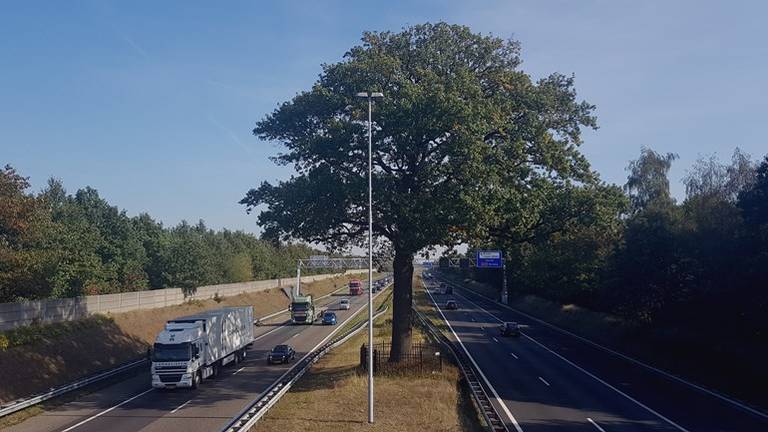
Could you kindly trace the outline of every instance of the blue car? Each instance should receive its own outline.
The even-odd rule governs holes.
[[[327,325],[336,325],[337,323],[337,318],[335,313],[333,312],[325,312],[323,315],[322,320],[322,324]]]

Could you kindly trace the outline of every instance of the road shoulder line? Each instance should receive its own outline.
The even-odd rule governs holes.
[[[663,370],[602,345],[593,341],[540,319],[529,314],[499,302],[472,290],[460,286],[461,289],[472,292],[472,294],[481,297],[497,306],[503,307],[562,333],[568,335],[588,344],[617,356],[625,360],[660,374],[667,378],[689,386],[697,390],[719,399],[741,409],[763,418],[768,419],[768,414],[757,409],[748,406],[737,400],[684,379],[669,372]],[[447,282],[458,286],[458,284],[449,281]]]

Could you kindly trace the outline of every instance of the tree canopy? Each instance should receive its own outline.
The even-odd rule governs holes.
[[[244,232],[222,231],[216,232],[206,227],[202,221],[193,226],[185,222],[168,229],[147,214],[131,217],[102,198],[94,188],[86,187],[69,195],[60,180],[51,179],[44,190],[37,194],[30,193],[28,180],[11,167],[0,169],[0,298],[0,302],[109,293],[168,287],[178,287],[190,290],[202,285],[291,276],[295,273],[295,259],[315,253],[311,248],[301,245],[276,245]]]
[[[390,243],[394,253],[395,282],[392,361],[410,344],[410,325],[412,258],[421,249],[436,245],[449,245],[502,228],[510,221],[523,218],[526,210],[520,203],[536,201],[542,190],[563,187],[573,182],[590,183],[595,180],[587,162],[579,152],[581,127],[596,127],[591,104],[577,101],[572,78],[555,73],[536,82],[520,69],[519,43],[473,33],[467,27],[439,23],[411,26],[399,32],[364,32],[361,45],[351,48],[340,62],[325,65],[313,88],[300,93],[257,123],[253,133],[263,140],[280,142],[286,150],[273,158],[277,164],[294,165],[296,175],[275,185],[266,182],[248,192],[242,202],[250,210],[260,208],[258,219],[267,237],[312,241],[343,247],[363,241],[367,228],[367,141],[364,103],[354,95],[361,91],[382,91],[386,97],[376,101],[373,117],[374,234]]]

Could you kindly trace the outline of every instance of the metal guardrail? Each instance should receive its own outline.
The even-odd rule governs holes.
[[[148,362],[146,358],[136,360],[125,363],[115,368],[94,374],[77,381],[53,388],[48,392],[36,394],[24,399],[20,399],[4,404],[0,404],[0,418],[45,401],[109,378],[147,364]],[[253,322],[258,325],[260,321],[285,313],[289,309],[285,309],[259,318]],[[329,297],[335,293],[346,288],[343,287],[319,298],[317,300]]]
[[[246,432],[273,407],[308,370],[315,363],[332,349],[342,344],[366,327],[368,320],[364,320],[342,335],[338,336],[312,352],[280,378],[246,407],[241,413],[222,428],[220,432]],[[373,317],[374,321],[389,309],[387,305],[377,311]],[[358,312],[365,309],[360,308]]]
[[[50,399],[103,380],[139,367],[147,365],[148,362],[146,358],[131,361],[109,370],[92,375],[78,381],[54,388],[48,392],[35,395],[28,398],[19,400],[6,404],[0,406],[0,417],[5,416]]]
[[[434,341],[447,348],[459,367],[469,386],[474,402],[484,419],[487,426],[488,430],[495,432],[508,432],[508,429],[493,406],[472,365],[461,350],[456,349],[452,341],[446,337],[442,331],[435,327],[433,323],[420,312],[414,308],[413,310],[418,320],[427,331],[427,333]]]

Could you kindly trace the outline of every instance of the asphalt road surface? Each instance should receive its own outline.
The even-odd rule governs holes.
[[[450,326],[449,337],[454,341],[459,340],[482,372],[489,397],[510,430],[527,432],[566,431],[606,432],[617,431],[652,431],[703,432],[714,431],[751,432],[768,431],[768,417],[736,402],[714,394],[625,357],[501,305],[451,282],[445,281],[454,286],[454,295],[429,294]],[[522,326],[522,335],[518,337],[501,337],[498,327],[503,321],[516,321]],[[443,307],[448,299],[455,299],[460,307],[456,310],[447,310]],[[429,282],[427,286],[435,286],[436,282]]]
[[[254,328],[256,341],[248,351],[246,360],[238,365],[229,365],[223,368],[219,377],[204,380],[198,390],[179,389],[171,391],[151,389],[149,369],[118,383],[114,384],[31,418],[6,430],[16,432],[70,431],[77,432],[177,431],[190,432],[209,432],[218,430],[295,364],[266,365],[266,354],[276,345],[284,343],[292,345],[297,351],[296,362],[342,325],[353,313],[367,305],[367,290],[364,295],[351,297],[342,292],[318,301],[319,309],[327,307],[337,313],[338,322],[337,326],[325,326],[317,324],[309,326],[293,326],[286,321],[287,313]],[[351,310],[334,310],[340,298],[350,298]]]

